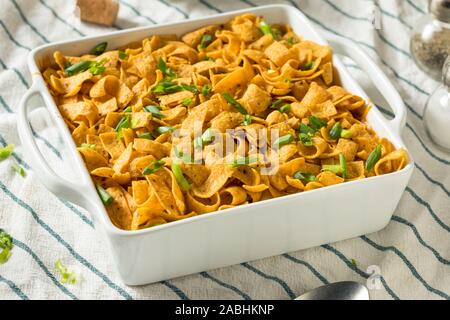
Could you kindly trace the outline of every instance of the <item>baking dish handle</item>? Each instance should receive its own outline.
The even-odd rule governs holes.
[[[341,37],[329,34],[327,34],[327,39],[331,46],[332,46],[335,53],[341,54],[349,57],[356,62],[372,81],[375,86],[389,104],[394,112],[395,116],[389,123],[389,125],[394,132],[400,136],[403,129],[406,123],[406,109],[403,100],[391,82],[383,72],[367,54],[357,45],[351,41]]]
[[[25,151],[27,154],[27,158],[30,162],[34,173],[45,187],[57,196],[67,200],[84,208],[88,209],[91,202],[83,193],[89,186],[87,181],[73,182],[67,180],[57,175],[44,158],[38,147],[34,138],[28,116],[30,110],[41,105],[34,103],[36,98],[41,98],[48,107],[48,98],[43,95],[40,88],[40,83],[38,79],[33,84],[31,88],[27,91],[20,101],[18,115],[18,132]]]

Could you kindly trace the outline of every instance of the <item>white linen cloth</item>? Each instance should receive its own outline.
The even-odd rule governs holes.
[[[450,294],[450,156],[437,149],[426,135],[422,120],[423,108],[428,97],[437,85],[416,67],[409,52],[409,35],[413,27],[426,11],[426,0],[379,0],[379,30],[372,28],[374,2],[370,0],[297,0],[275,1],[301,8],[319,30],[342,35],[357,42],[380,66],[396,86],[408,106],[408,122],[402,136],[418,165],[389,225],[382,231],[362,237],[311,249],[184,277],[141,287],[127,287],[119,279],[103,239],[91,225],[89,213],[51,195],[36,178],[27,162],[27,152],[21,146],[16,127],[18,102],[32,82],[26,62],[30,50],[45,43],[110,32],[116,29],[174,21],[275,2],[266,0],[225,1],[221,0],[155,0],[151,1],[121,0],[119,17],[113,29],[80,23],[73,14],[73,2],[50,0],[0,0],[0,146],[10,143],[16,144],[14,156],[0,162],[0,227],[9,232],[15,240],[10,261],[0,266],[0,299],[289,299],[328,282],[353,280],[365,283],[369,273],[379,270],[382,276],[369,280],[371,299],[448,299]],[[54,129],[46,124],[44,111],[38,109],[32,116],[39,147],[59,173],[67,169],[59,158],[61,145]],[[81,280],[75,285],[62,284],[54,265],[58,259],[80,274]],[[377,98],[368,79],[352,62],[346,62],[349,68],[380,106],[386,108],[387,104]],[[22,163],[27,173],[25,179],[10,169],[14,162]]]

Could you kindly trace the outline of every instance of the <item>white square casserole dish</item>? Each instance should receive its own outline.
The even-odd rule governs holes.
[[[155,34],[182,34],[206,25],[224,23],[234,16],[245,13],[252,13],[263,16],[268,23],[286,23],[291,25],[296,32],[306,38],[322,44],[327,43],[313,28],[306,17],[298,10],[290,6],[280,5],[271,5],[221,14],[193,20],[158,26],[145,27],[116,32],[105,35],[45,45],[35,49],[29,55],[28,65],[33,76],[33,84],[21,101],[19,112],[19,134],[35,173],[43,184],[56,195],[83,207],[90,212],[97,229],[102,230],[105,234],[122,280],[128,285],[140,285],[307,248],[354,237],[380,230],[387,225],[411,176],[414,167],[412,157],[406,167],[398,172],[256,203],[137,231],[126,231],[119,229],[112,224],[73,141],[69,131],[43,80],[40,71],[57,49],[66,55],[81,55],[100,42],[107,41],[109,49],[119,47]],[[390,104],[396,115],[393,120],[387,121],[375,107],[368,113],[368,121],[379,136],[388,138],[397,148],[405,148],[400,136],[406,120],[406,111],[401,98],[384,74],[361,50],[352,43],[339,38],[329,38],[330,43],[336,52],[347,54],[364,69]],[[55,174],[40,152],[33,138],[28,118],[29,109],[40,106],[38,96],[43,99],[48,110],[70,151],[71,159],[79,173],[79,181],[71,182]],[[339,73],[342,85],[351,92],[369,100],[367,96],[345,69],[336,55],[333,62]]]

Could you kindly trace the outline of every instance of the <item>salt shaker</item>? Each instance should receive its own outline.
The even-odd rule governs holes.
[[[444,64],[442,72],[442,78],[443,84],[437,88],[433,94],[430,97],[425,108],[424,115],[424,120],[425,126],[430,137],[438,146],[450,152],[450,56],[448,56]]]
[[[441,80],[443,64],[447,56],[450,55],[450,0],[429,0],[429,14],[425,15],[417,24],[412,33],[410,44],[410,51],[417,65],[426,73],[437,81]]]

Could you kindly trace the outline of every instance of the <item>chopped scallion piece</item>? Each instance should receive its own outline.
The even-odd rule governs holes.
[[[277,109],[282,106],[284,102],[282,101],[284,100],[277,100],[269,107],[272,109]]]
[[[303,123],[301,123],[300,127],[300,131],[301,133],[313,136],[315,135],[316,131]]]
[[[375,166],[378,161],[380,160],[382,153],[382,145],[380,144],[378,144],[373,151],[372,151],[367,160],[366,163],[365,167],[367,171],[371,171]]]
[[[211,90],[211,86],[209,85],[204,85],[202,88],[201,92],[204,97],[206,97],[210,94]]]
[[[118,53],[120,61],[121,60],[123,60],[127,58],[127,54],[124,52],[119,50]]]
[[[199,47],[202,49],[205,49],[209,44],[212,40],[212,36],[209,34],[204,34],[202,37]]]
[[[122,111],[125,113],[131,113],[132,112],[132,108],[133,107],[129,106]]]
[[[0,264],[3,264],[7,262],[10,256],[12,248],[13,248],[13,240],[11,236],[2,229],[0,229],[0,247],[2,250],[0,253]]]
[[[95,149],[96,145],[94,144],[82,143],[80,146],[80,147],[85,148]]]
[[[335,140],[337,139],[341,136],[342,128],[342,127],[340,122],[336,122],[330,130],[329,133],[330,137]]]
[[[144,169],[142,173],[144,175],[148,175],[153,174],[159,170],[165,165],[165,161],[161,160],[156,160],[151,163],[146,167]]]
[[[80,61],[76,63],[71,65],[67,68],[65,69],[65,73],[69,76],[71,76],[77,73],[82,72],[88,70],[91,66],[92,62],[90,61]]]
[[[289,134],[286,135],[281,137],[280,137],[275,141],[273,145],[278,147],[278,148],[284,145],[286,145],[291,143],[295,140],[294,139],[293,135]]]
[[[152,140],[154,139],[153,135],[149,132],[147,132],[145,133],[139,134],[138,137],[139,138],[143,139]]]
[[[180,165],[178,161],[176,160],[174,161],[173,162],[171,168],[173,173],[175,177],[177,182],[183,191],[187,191],[191,188],[191,184],[189,182],[185,177],[183,173]]]
[[[166,126],[161,126],[156,129],[156,130],[159,134],[170,133],[176,130],[174,127]]]
[[[316,182],[317,180],[317,179],[315,175],[311,173],[298,171],[294,174],[294,178],[302,181],[307,183],[312,182]]]
[[[158,60],[157,64],[157,68],[164,74],[164,76],[171,78],[173,78],[175,77],[175,73],[169,68],[167,66],[166,62],[160,57]]]
[[[185,90],[190,91],[194,93],[197,93],[198,91],[197,87],[194,85],[181,84],[179,85],[170,81],[164,80],[160,81],[155,87],[152,88],[152,91],[156,93],[163,94],[173,93]]]
[[[248,114],[247,113],[244,117],[244,121],[243,122],[244,126],[247,126],[251,124],[252,122],[252,117]]]
[[[342,129],[341,134],[341,138],[347,139],[351,139],[353,136],[352,132],[350,130]]]
[[[309,147],[313,146],[313,142],[311,138],[311,135],[306,133],[300,133],[299,135],[299,139],[300,141],[304,146]]]
[[[279,30],[275,30],[268,24],[264,21],[261,21],[259,25],[259,29],[266,35],[267,34],[271,34],[274,39],[277,40],[281,37]]]
[[[107,42],[103,42],[98,44],[93,48],[91,49],[90,54],[95,55],[100,55],[104,53],[107,47],[108,43]]]
[[[311,62],[307,62],[304,66],[303,70],[305,71],[312,70],[314,66],[314,61],[309,61]]]
[[[239,112],[245,115],[248,114],[247,110],[231,96],[229,93],[226,92],[222,94],[222,95],[228,103],[236,108],[238,112]]]
[[[122,129],[125,128],[130,128],[131,126],[130,116],[128,115],[122,117],[116,126],[115,131],[117,132],[118,136],[118,138],[121,138],[122,136]]]
[[[165,115],[161,113],[161,109],[157,106],[153,105],[149,105],[149,106],[144,107],[144,109],[147,113],[148,112],[152,113],[152,116],[156,118],[161,119],[165,117]]]
[[[326,126],[327,124],[328,123],[324,120],[318,118],[314,116],[310,116],[309,119],[309,123],[312,129],[313,129],[316,131],[320,130],[321,128]]]
[[[26,173],[25,169],[20,165],[16,164],[13,164],[12,167],[13,170],[17,172],[20,176],[25,177]]]
[[[7,158],[12,154],[14,149],[14,145],[12,144],[8,144],[8,145],[2,148],[0,148],[0,159],[2,160]]]
[[[55,263],[55,268],[59,271],[62,284],[63,283],[76,284],[77,282],[77,277],[75,273],[69,271],[67,267],[62,264],[60,260],[57,260]]]
[[[202,141],[206,143],[210,143],[215,140],[214,139],[215,137],[213,129],[209,128],[203,133],[202,137]]]
[[[331,172],[337,175],[341,175],[345,180],[347,177],[347,167],[346,160],[345,156],[341,153],[340,155],[339,153],[339,158],[340,164],[338,165],[323,165],[322,167],[322,171],[326,171]]]
[[[340,153],[342,154],[339,154],[340,165],[342,169],[342,178],[347,179],[347,162],[344,154]]]
[[[290,112],[291,108],[291,104],[285,104],[285,105],[281,107],[279,111],[282,113],[286,113]]]
[[[249,166],[248,165],[256,163],[258,160],[259,159],[255,156],[247,156],[249,157],[244,157],[237,159],[236,159],[229,164],[233,167]]]
[[[112,196],[101,186],[100,185],[96,185],[96,188],[99,195],[102,201],[105,205],[110,205],[113,201],[114,200]]]
[[[192,98],[185,98],[184,100],[183,98],[182,104],[187,107],[189,107],[192,103],[193,99],[192,101]]]

